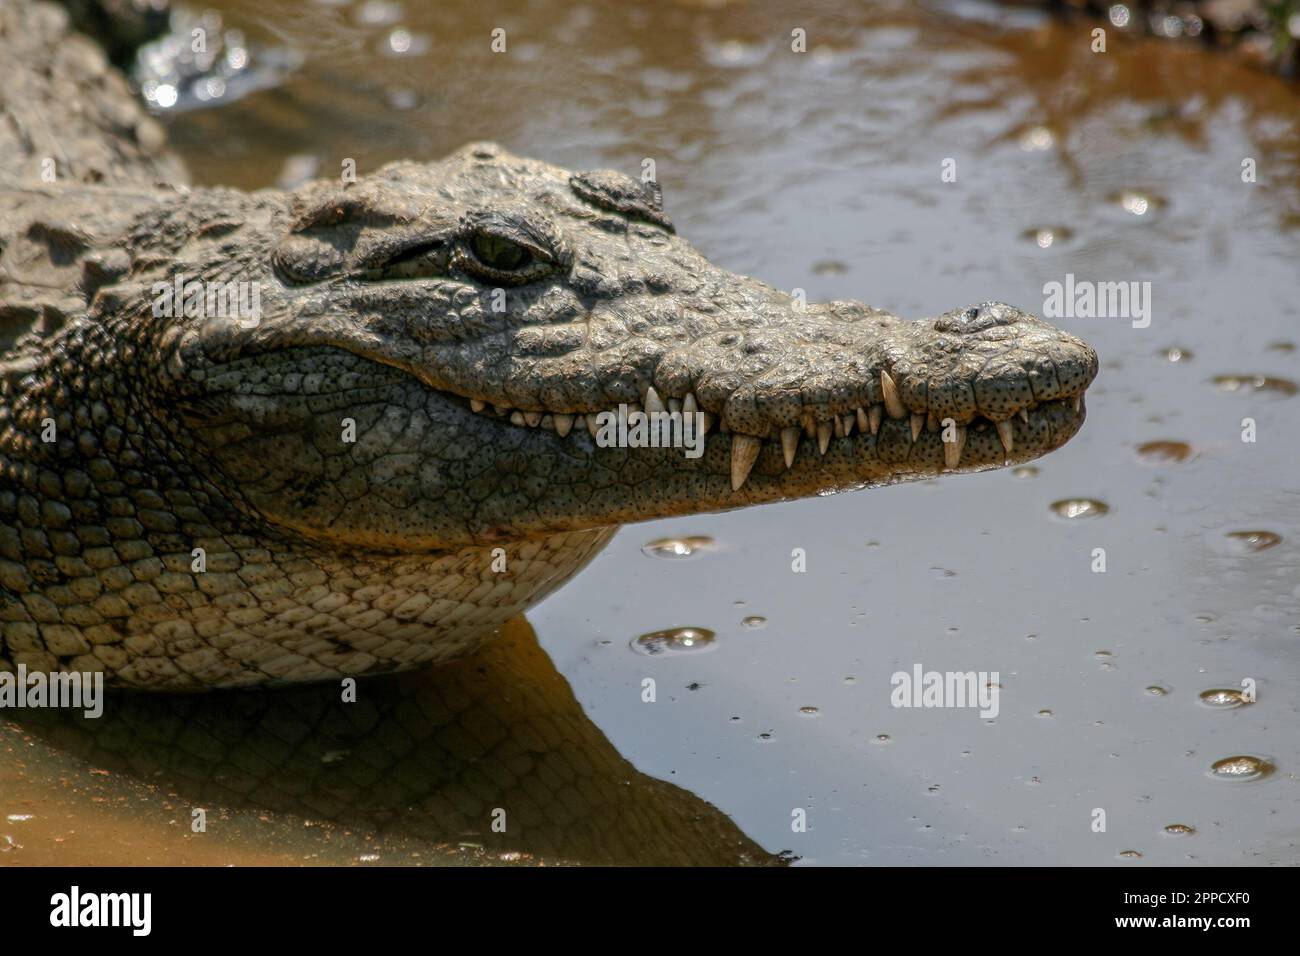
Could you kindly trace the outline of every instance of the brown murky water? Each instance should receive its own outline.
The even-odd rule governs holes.
[[[912,317],[996,297],[1041,312],[1048,281],[1150,281],[1152,320],[1057,319],[1096,347],[1104,363],[1081,435],[1034,467],[626,528],[585,573],[529,616],[545,656],[522,623],[484,660],[373,687],[369,717],[344,727],[313,722],[313,691],[238,707],[209,703],[124,704],[97,727],[25,718],[0,728],[0,862],[384,863],[757,861],[784,850],[819,864],[1300,864],[1300,478],[1296,478],[1300,213],[1300,93],[1196,46],[1115,40],[1106,55],[1090,53],[1087,24],[967,1],[929,5],[747,2],[611,3],[371,3],[228,0],[229,20],[301,52],[304,66],[277,89],[173,119],[172,132],[199,182],[273,185],[291,156],[314,157],[325,175],[352,157],[363,172],[395,158],[435,158],[477,137],[572,167],[638,168],[653,157],[678,229],[720,265],[823,299],[855,297]],[[983,721],[974,710],[892,708],[890,675],[922,669],[987,671],[1000,688],[999,716]],[[501,839],[489,831],[490,808],[526,797],[558,810]],[[208,833],[189,832],[193,807],[208,809]],[[506,29],[509,53],[489,52],[495,27]],[[790,52],[792,29],[807,30],[808,53]],[[957,160],[957,183],[940,183],[943,159]],[[644,679],[657,681],[657,703],[642,702]],[[511,696],[511,673],[537,696]],[[1254,160],[1258,182],[1242,182],[1244,159]],[[1241,700],[1242,680],[1255,681],[1257,701]],[[806,572],[792,571],[793,548],[805,551]]]

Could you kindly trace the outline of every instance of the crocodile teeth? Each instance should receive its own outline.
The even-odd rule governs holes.
[[[803,413],[803,429],[808,438],[816,438],[817,434],[817,421],[811,409],[805,409]]]
[[[845,437],[851,437],[855,421],[854,415],[850,414],[842,417],[844,433]]]
[[[899,395],[894,381],[887,371],[882,369],[880,376],[886,410],[891,418],[898,419],[905,417],[907,413]]]
[[[1078,413],[1081,408],[1081,396],[1076,395],[1073,399],[1073,408],[1074,412]]]
[[[819,454],[823,455],[826,453],[833,430],[830,422],[823,421],[818,423],[817,430],[817,437],[819,449]]]
[[[696,399],[693,393],[688,392],[682,401],[681,410],[685,415],[693,415],[698,411],[698,407]]]
[[[647,414],[652,414],[656,412],[663,412],[667,409],[655,389],[652,386],[648,388],[644,398],[644,409]]]
[[[834,435],[837,438],[845,438],[844,426],[842,421],[837,415],[832,419]]]
[[[535,411],[525,411],[523,414],[523,418],[529,427],[537,427],[540,423],[542,419],[542,413]]]
[[[954,469],[959,466],[967,434],[967,426],[954,425],[954,442],[944,442],[944,456],[946,466],[950,469]]]
[[[996,421],[995,426],[1001,443],[1005,451],[1008,455],[1012,453],[1014,446],[1014,441],[1013,428],[1010,421]]]
[[[484,401],[477,399],[470,399],[470,404],[472,411],[476,413],[481,412],[485,409],[486,405]]]
[[[737,433],[732,440],[731,481],[733,491],[737,491],[743,486],[762,447],[762,440],[756,437]]]
[[[560,437],[567,437],[574,425],[574,416],[567,414],[554,414],[553,421],[555,430]]]
[[[870,429],[874,435],[875,429],[870,427],[868,417],[864,408],[858,407],[855,412],[857,425],[859,432],[864,433]]]
[[[1029,414],[1027,409],[1023,408],[1018,411],[1019,416],[1024,423],[1029,424],[1030,420]]]
[[[801,429],[797,426],[783,428],[780,434],[785,463],[787,469],[791,468],[795,459],[800,438]]]
[[[912,442],[916,441],[926,421],[926,416],[919,413],[912,413],[910,419]]]
[[[878,432],[882,421],[883,413],[882,407],[878,405],[872,405],[869,410],[869,425],[871,433],[875,436]]]
[[[523,426],[526,424],[523,413],[517,410],[510,413],[510,419],[511,423],[518,426]]]

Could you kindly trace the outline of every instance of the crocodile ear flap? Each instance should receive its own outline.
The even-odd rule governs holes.
[[[572,175],[569,181],[571,189],[581,198],[601,208],[619,213],[631,219],[658,225],[671,233],[675,233],[675,228],[663,211],[662,191],[658,183],[652,180],[642,182],[613,170],[596,170]]]

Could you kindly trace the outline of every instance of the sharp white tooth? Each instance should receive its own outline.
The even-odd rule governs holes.
[[[1079,413],[1081,406],[1081,396],[1075,396],[1073,400],[1073,408],[1074,412]]]
[[[851,436],[854,424],[854,416],[851,414],[843,416],[842,420],[843,422],[844,435],[847,437]]]
[[[995,423],[999,438],[1004,449],[1007,454],[1011,454],[1014,448],[1014,441],[1013,428],[1010,422],[1003,420]]]
[[[866,410],[862,407],[858,407],[855,412],[857,424],[860,433],[866,433],[869,429],[869,422]]]
[[[535,411],[526,411],[523,413],[523,417],[529,427],[535,427],[541,423],[543,413]]]
[[[692,414],[699,410],[696,398],[692,392],[688,392],[682,401],[682,412],[688,414]]]
[[[1021,408],[1018,413],[1022,421],[1026,424],[1030,424],[1030,418],[1028,410],[1024,408]]]
[[[967,433],[967,426],[954,425],[954,442],[944,442],[944,456],[946,466],[950,469],[956,469],[960,463]]]
[[[678,413],[683,410],[682,401],[676,398],[669,398],[667,401],[668,409],[670,413]]]
[[[907,413],[899,395],[894,381],[887,371],[882,369],[880,377],[886,410],[891,418],[898,419],[905,417]]]
[[[872,405],[869,410],[869,427],[872,434],[877,435],[880,428],[883,416],[883,408],[879,405]]]
[[[844,426],[842,421],[837,415],[832,419],[834,434],[835,438],[845,438]]]
[[[485,409],[486,405],[484,401],[477,399],[470,399],[471,410],[476,413],[481,412]]]
[[[926,421],[926,416],[919,413],[912,413],[910,417],[911,435],[912,442],[916,441]]]
[[[648,388],[644,398],[644,408],[646,413],[663,412],[667,409],[655,389],[652,386]]]
[[[573,415],[567,414],[555,414],[553,417],[555,430],[560,437],[567,437],[573,427],[575,420]]]
[[[795,459],[800,439],[801,429],[797,425],[781,429],[781,440],[785,463],[788,470],[792,466]]]
[[[517,410],[510,413],[510,420],[512,424],[520,426],[526,425],[523,413]]]
[[[732,440],[731,481],[733,491],[737,491],[743,486],[762,447],[762,440],[756,437],[737,433]]]
[[[819,449],[819,454],[823,455],[826,453],[833,430],[831,423],[827,421],[818,422],[817,431],[817,437]]]

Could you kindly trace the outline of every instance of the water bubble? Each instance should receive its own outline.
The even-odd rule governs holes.
[[[878,734],[875,738],[876,742],[881,743],[886,743],[891,740],[891,736],[887,734]]]
[[[1263,758],[1247,755],[1240,755],[1222,759],[1213,763],[1210,769],[1211,775],[1219,779],[1236,780],[1255,780],[1263,778],[1272,772],[1274,768],[1271,762]]]
[[[642,547],[642,553],[650,557],[671,558],[692,558],[710,550],[714,544],[714,539],[706,536],[687,536],[655,539]]]
[[[767,622],[767,619],[761,616],[748,616],[742,620],[742,626],[748,629],[755,630],[763,628]]]
[[[34,814],[16,813],[7,815],[6,820],[9,822],[24,822],[32,820],[34,818]]]
[[[1281,535],[1268,531],[1240,531],[1228,533],[1226,536],[1234,542],[1239,552],[1248,553],[1263,551],[1273,547],[1281,542]]]
[[[820,712],[819,708],[814,706],[803,706],[799,708],[799,713],[804,716],[818,716]]]
[[[1163,829],[1166,834],[1178,836],[1195,834],[1196,830],[1192,827],[1185,824],[1177,823],[1166,825]]]
[[[1054,502],[1050,505],[1051,510],[1058,516],[1068,520],[1099,517],[1108,513],[1109,506],[1099,500],[1082,498],[1075,499],[1065,499]]]
[[[1152,685],[1145,688],[1145,692],[1149,695],[1153,696],[1162,697],[1168,695],[1170,689],[1159,685]]]
[[[1164,199],[1156,195],[1140,190],[1131,189],[1117,192],[1108,196],[1108,200],[1125,212],[1139,218],[1149,218],[1168,204]]]
[[[1190,457],[1192,450],[1189,444],[1177,441],[1154,441],[1144,443],[1137,448],[1138,455],[1147,463],[1156,465],[1181,463]]]
[[[1127,859],[1138,859],[1142,858],[1142,854],[1138,851],[1130,849],[1119,852],[1119,857]]]
[[[1209,707],[1217,709],[1229,709],[1245,705],[1250,703],[1240,690],[1232,688],[1214,688],[1203,691],[1198,695],[1200,702]]]
[[[1293,397],[1300,389],[1295,383],[1287,379],[1260,375],[1220,375],[1212,379],[1213,384],[1223,393],[1233,393],[1246,391],[1261,392],[1283,397]]]
[[[1034,126],[1023,131],[1019,139],[1021,149],[1028,152],[1049,150],[1054,145],[1055,139],[1053,132],[1045,126]]]
[[[1053,712],[1049,709],[1041,709],[1037,712],[1037,716],[1041,718],[1049,718],[1053,716]]]
[[[1170,363],[1176,363],[1188,361],[1194,357],[1194,353],[1188,349],[1176,346],[1170,346],[1161,353]]]
[[[1029,229],[1022,233],[1022,238],[1029,240],[1042,249],[1048,249],[1054,246],[1058,247],[1070,241],[1074,235],[1073,231],[1067,227],[1061,226],[1048,226]]]
[[[757,735],[757,739],[761,741],[771,741],[774,737],[774,733],[770,732],[763,732]]]
[[[1021,465],[1011,469],[1011,475],[1018,479],[1026,479],[1038,476],[1039,470],[1037,466],[1029,465]]]
[[[707,629],[695,627],[679,627],[644,634],[637,637],[631,643],[632,649],[647,656],[666,656],[711,650],[715,646],[716,632]]]

